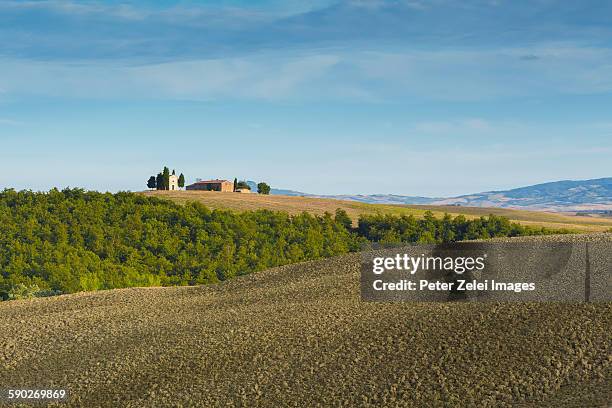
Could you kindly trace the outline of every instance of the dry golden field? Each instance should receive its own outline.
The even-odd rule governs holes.
[[[468,218],[474,218],[486,215],[493,214],[507,217],[513,221],[532,226],[543,226],[551,228],[564,228],[581,232],[597,232],[606,231],[612,228],[612,219],[583,216],[575,216],[546,212],[496,208],[441,206],[370,204],[332,199],[320,198],[287,196],[212,192],[200,191],[144,191],[143,195],[169,199],[182,204],[188,201],[197,201],[213,209],[227,209],[238,211],[265,209],[277,211],[285,211],[295,215],[304,211],[316,214],[322,214],[326,212],[334,213],[337,208],[343,208],[355,222],[360,214],[374,214],[378,213],[399,215],[403,214],[421,217],[428,209],[438,216],[448,213],[454,216],[462,214]]]

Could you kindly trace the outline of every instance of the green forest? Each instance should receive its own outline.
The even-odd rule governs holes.
[[[491,215],[471,220],[462,215],[454,217],[447,214],[442,218],[436,218],[428,210],[420,220],[412,216],[376,215],[362,215],[359,220],[358,234],[369,241],[394,244],[401,243],[437,243],[479,239],[485,239],[497,237],[509,237],[529,235],[543,235],[555,233],[569,233],[569,230],[558,230],[541,227],[530,227],[511,222],[505,217]]]
[[[343,210],[320,216],[303,213],[298,215],[262,210],[237,213],[226,210],[211,210],[198,203],[178,204],[165,200],[124,192],[112,194],[73,189],[53,190],[46,192],[16,191],[9,189],[0,193],[0,296],[2,300],[106,289],[141,286],[191,285],[213,283],[275,266],[327,257],[361,250],[368,241],[390,243],[413,242],[440,242],[500,236],[549,233],[553,231],[524,227],[493,216],[470,221],[462,217],[437,219],[429,213],[423,218],[388,216],[361,216],[358,228],[352,228],[350,219]]]

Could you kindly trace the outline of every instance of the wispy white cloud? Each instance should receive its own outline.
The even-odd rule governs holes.
[[[196,22],[204,23],[208,25],[223,24],[235,25],[247,23],[248,21],[259,22],[269,21],[274,18],[285,17],[302,12],[307,12],[317,7],[322,7],[330,2],[321,0],[312,2],[308,5],[300,2],[285,1],[276,6],[258,7],[254,6],[242,7],[235,7],[209,4],[189,5],[178,3],[169,7],[161,8],[148,7],[144,4],[137,5],[126,3],[111,4],[100,1],[92,1],[82,2],[70,0],[40,0],[34,1],[0,0],[0,10],[26,11],[45,11],[77,18],[101,17],[136,21],[149,19],[149,20],[181,23]]]
[[[612,121],[610,122],[596,122],[591,124],[592,128],[599,130],[610,131],[612,131]]]
[[[433,121],[419,122],[413,126],[413,130],[418,133],[434,134],[443,133],[445,134],[455,132],[478,132],[489,131],[493,129],[492,125],[487,120],[480,118],[469,118],[467,119],[444,121]]]
[[[365,77],[392,85],[387,91],[392,94],[394,89],[404,94],[447,100],[478,100],[500,97],[515,97],[556,93],[584,94],[608,92],[612,91],[612,49],[566,44],[549,44],[523,48],[499,48],[472,50],[452,50],[389,52],[375,52],[363,55],[355,61]],[[539,59],[531,61],[521,61],[521,55],[537,55]]]
[[[0,125],[19,126],[24,124],[24,122],[19,121],[7,118],[4,118],[0,117]]]
[[[295,99],[324,96],[335,98],[334,84],[330,82],[330,73],[341,58],[334,55],[321,54],[289,57],[277,56],[259,56],[251,58],[192,61],[133,66],[104,62],[96,64],[89,63],[71,64],[52,62],[45,63],[19,60],[2,61],[0,65],[0,84],[6,88],[9,95],[40,95],[67,98],[102,99],[122,98],[137,99],[204,100],[231,99],[260,99],[264,100]],[[346,93],[347,85],[339,88],[339,94]]]
[[[3,39],[2,55],[39,60],[66,60],[77,61],[103,59],[113,60],[128,59],[147,62],[176,60],[241,57],[263,50],[296,49],[319,50],[330,45],[361,50],[375,48],[380,50],[411,46],[423,49],[462,49],[503,46],[512,47],[549,41],[581,41],[586,44],[604,43],[612,34],[609,24],[588,25],[611,12],[612,8],[604,2],[564,8],[560,0],[555,13],[550,13],[550,2],[501,2],[495,7],[482,0],[318,0],[305,2],[297,0],[267,0],[259,2],[176,2],[163,5],[142,1],[113,2],[66,0],[0,0],[0,16],[5,17],[0,26],[0,35]],[[538,53],[524,52],[516,56],[517,62],[539,62],[542,58]],[[543,19],[525,18],[525,15],[547,15]]]
[[[272,59],[260,58],[198,61],[162,64],[128,68],[126,74],[131,77],[134,84],[142,89],[151,89],[153,97],[168,97],[180,99],[218,99],[222,98],[271,100],[299,98],[314,94],[307,88],[320,81],[325,81],[328,73],[339,61],[338,56],[323,54],[319,55],[309,55],[290,58],[277,57]],[[328,95],[333,97],[333,92]]]
[[[148,10],[141,8],[137,8],[127,4],[119,4],[114,6],[106,5],[102,3],[89,2],[85,3],[66,0],[56,0],[20,1],[9,0],[5,1],[0,1],[0,9],[9,10],[44,10],[71,15],[83,16],[85,15],[104,14],[120,18],[131,19],[141,19],[150,15]]]
[[[566,94],[591,94],[612,92],[612,49],[564,45],[501,49],[428,51],[398,50],[391,52],[336,50],[321,50],[317,52],[266,52],[238,58],[223,58],[136,65],[120,61],[87,61],[80,63],[49,61],[45,62],[14,59],[0,60],[0,87],[6,91],[4,96],[35,95],[92,99],[111,98],[209,100],[230,99],[296,100],[313,99],[381,102],[402,99],[468,101],[478,101],[520,97],[537,97]],[[454,127],[485,131],[489,124],[477,118],[466,118],[463,122],[421,123],[418,130],[429,132],[444,131]],[[519,56],[527,54],[539,55],[539,60],[523,62]]]

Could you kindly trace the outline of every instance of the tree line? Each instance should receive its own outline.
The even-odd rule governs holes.
[[[171,201],[124,192],[114,194],[84,191],[80,189],[53,190],[46,193],[6,190],[0,193],[0,297],[7,299],[33,294],[40,295],[137,286],[184,285],[211,283],[280,265],[331,256],[358,250],[360,246],[357,236],[335,221],[331,215],[317,216],[305,213],[292,216],[286,213],[265,210],[237,213],[226,210],[211,210],[198,203],[177,204]]]
[[[185,285],[212,283],[276,266],[337,255],[361,250],[367,242],[441,242],[465,239],[549,233],[553,231],[514,224],[502,217],[489,216],[474,220],[448,216],[438,219],[428,212],[422,220],[412,217],[384,215],[362,215],[356,228],[352,228],[352,221],[342,209],[334,214],[314,215],[303,213],[298,215],[262,210],[237,213],[226,210],[211,210],[196,202],[180,205],[170,201],[124,192],[114,194],[94,192],[77,189],[52,190],[47,193],[9,190],[0,193],[0,297],[4,299],[136,286]]]
[[[446,214],[441,218],[436,218],[431,211],[426,211],[423,217],[418,219],[411,215],[360,215],[357,230],[358,235],[372,242],[376,242],[392,244],[407,243],[439,243],[478,239],[486,239],[498,237],[511,237],[529,235],[544,235],[556,233],[570,233],[568,229],[551,229],[543,227],[537,227],[525,226],[515,222],[510,222],[508,218],[494,215],[484,216],[470,220],[461,214],[455,217]]]

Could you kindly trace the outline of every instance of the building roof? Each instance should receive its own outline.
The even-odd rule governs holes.
[[[192,184],[204,184],[221,183],[231,183],[231,182],[227,180],[218,179],[215,179],[211,180],[204,180],[198,181]]]

